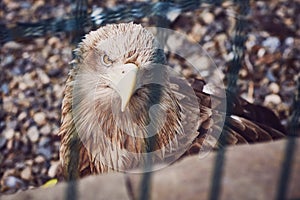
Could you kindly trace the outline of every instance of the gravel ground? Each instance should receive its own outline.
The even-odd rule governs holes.
[[[68,63],[71,59],[71,52],[74,47],[71,43],[70,35],[62,33],[54,36],[48,36],[25,41],[9,42],[0,47],[0,93],[1,97],[0,102],[0,192],[7,194],[30,188],[38,187],[57,176],[59,160],[58,154],[59,148],[59,138],[57,134],[60,124],[60,110],[65,82],[69,68]],[[245,58],[238,83],[242,96],[251,102],[269,107],[279,116],[283,124],[286,126],[295,90],[295,81],[300,72],[300,1],[273,0],[268,2],[260,1],[252,1],[248,29],[249,36],[246,43]],[[220,7],[206,7],[193,12],[181,14],[171,25],[172,28],[188,35],[189,39],[198,41],[212,58],[219,68],[225,73],[232,54],[231,50],[232,44],[231,40],[236,13],[231,3],[225,3]],[[73,8],[70,4],[59,1],[31,0],[23,1],[2,0],[0,6],[0,23],[11,24],[18,22],[32,22],[47,18],[68,16]],[[114,6],[125,1],[101,1],[97,6]],[[152,22],[144,18],[141,23],[146,24]],[[92,8],[92,4],[89,0],[89,7]]]

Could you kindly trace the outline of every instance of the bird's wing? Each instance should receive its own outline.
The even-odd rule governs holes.
[[[252,104],[228,91],[226,91],[227,100],[230,99],[227,103],[227,113],[224,113],[224,110],[220,109],[218,103],[226,102],[226,97],[218,94],[214,95],[208,94],[204,92],[205,81],[200,78],[194,78],[190,80],[192,89],[193,88],[198,99],[200,110],[200,126],[198,130],[198,134],[190,148],[185,154],[192,154],[197,153],[201,150],[218,148],[225,145],[230,145],[268,141],[281,138],[285,136],[285,130],[277,116],[270,110],[268,108]],[[212,103],[212,98],[214,98],[214,103]]]

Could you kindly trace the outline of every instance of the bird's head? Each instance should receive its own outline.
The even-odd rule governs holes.
[[[151,83],[155,81],[164,82],[166,77],[162,77],[163,67],[165,60],[164,54],[154,36],[148,31],[140,25],[131,23],[127,24],[118,24],[108,25],[101,28],[86,35],[85,39],[80,43],[79,48],[75,50],[80,69],[84,73],[91,73],[97,79],[97,88],[105,87],[108,95],[113,92],[116,92],[119,96],[121,100],[121,111],[124,112],[132,96],[137,89],[143,85]],[[160,80],[156,79],[160,76]]]
[[[88,139],[92,135],[105,135],[109,137],[115,137],[115,135],[123,136],[126,141],[125,135],[129,135],[141,138],[153,136],[159,132],[166,134],[172,135],[181,130],[179,122],[180,114],[180,107],[169,86],[168,73],[165,65],[165,56],[154,36],[146,29],[139,25],[129,23],[127,24],[119,24],[107,25],[87,34],[79,46],[75,51],[77,57],[74,61],[74,67],[72,71],[76,73],[73,83],[73,113],[76,124],[79,124],[79,132],[88,132]],[[93,134],[101,130],[105,134]],[[174,130],[167,130],[171,126]],[[167,144],[167,136],[164,136]]]

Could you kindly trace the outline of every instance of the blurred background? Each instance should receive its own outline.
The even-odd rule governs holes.
[[[237,86],[239,95],[252,103],[265,106],[273,110],[280,119],[282,124],[287,127],[292,110],[293,99],[296,91],[296,81],[300,73],[300,1],[296,0],[243,1],[185,1],[181,0],[165,1],[129,1],[119,0],[89,1],[79,0],[75,1],[67,0],[0,0],[0,148],[0,193],[7,194],[30,188],[40,187],[49,181],[56,179],[59,173],[59,138],[57,134],[60,124],[60,111],[65,83],[69,69],[69,63],[72,59],[72,51],[83,35],[105,24],[133,21],[148,26],[160,26],[178,31],[186,35],[191,40],[201,45],[208,53],[222,72],[225,84],[227,83],[226,75],[234,57],[236,46],[240,47],[243,57],[238,74]],[[189,76],[191,72],[187,69],[181,60],[173,62],[182,68],[183,73]],[[238,34],[242,42],[239,46],[238,41],[233,38]],[[236,29],[238,20],[244,23]]]

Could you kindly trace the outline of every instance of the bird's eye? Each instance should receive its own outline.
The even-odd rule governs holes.
[[[101,56],[101,61],[103,65],[107,66],[107,67],[112,65],[113,61],[108,57],[110,56],[108,56],[105,54]]]

